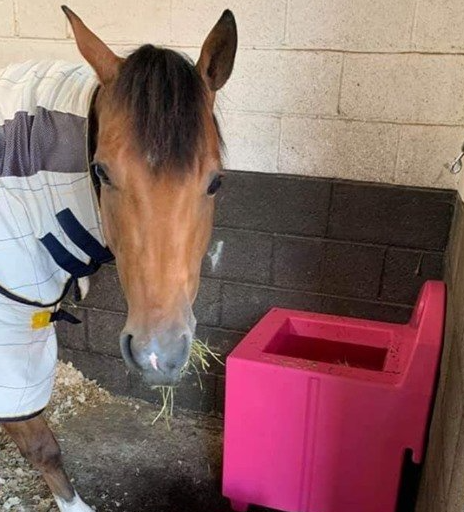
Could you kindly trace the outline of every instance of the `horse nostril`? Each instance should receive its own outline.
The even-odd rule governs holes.
[[[124,332],[120,337],[120,347],[123,358],[126,364],[131,368],[139,371],[141,367],[139,367],[134,359],[131,346],[131,342],[133,338],[133,336]]]
[[[177,368],[177,364],[173,362],[167,362],[165,365],[166,369],[170,371],[175,370]]]

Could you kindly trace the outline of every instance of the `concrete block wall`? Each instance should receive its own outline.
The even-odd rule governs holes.
[[[464,8],[459,0],[338,0],[334,3],[323,0],[141,0],[129,6],[125,0],[92,1],[86,0],[69,0],[70,7],[75,9],[99,35],[123,55],[141,43],[148,42],[170,46],[196,58],[202,41],[225,7],[232,8],[238,20],[240,45],[233,77],[218,98],[219,115],[228,147],[227,167],[245,171],[276,172],[444,188],[455,188],[456,182],[445,166],[454,159],[464,137],[464,37]],[[0,0],[0,65],[29,58],[60,58],[80,60],[68,26],[59,8],[63,0]]]
[[[194,308],[198,322],[197,334],[225,358],[230,351],[269,308],[276,306],[398,322],[407,322],[421,285],[426,279],[442,279],[444,257],[456,196],[455,192],[341,181],[328,179],[229,171],[217,199],[217,210],[210,254],[221,244],[220,258],[213,267],[209,254],[204,260],[200,290]],[[135,375],[128,375],[120,354],[118,338],[126,318],[126,305],[118,283],[116,266],[107,264],[93,277],[89,297],[72,309],[84,322],[78,327],[60,322],[59,327],[61,357],[71,361],[87,375],[115,392],[155,401],[158,395],[144,387]],[[180,407],[220,415],[224,402],[224,368],[214,364],[209,374],[203,376],[203,392],[193,375],[183,380],[177,391],[176,402]]]
[[[464,348],[464,318],[462,313],[464,306],[464,207],[461,200],[457,201],[450,240],[445,259],[445,275],[448,287],[446,333],[438,386],[430,432],[425,464],[416,512],[461,512],[464,508]]]

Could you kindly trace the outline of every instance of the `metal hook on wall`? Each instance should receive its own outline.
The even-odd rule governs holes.
[[[464,157],[464,143],[461,148],[461,151],[459,155],[451,164],[449,169],[452,174],[457,174],[462,170],[462,166],[463,166],[462,160]]]

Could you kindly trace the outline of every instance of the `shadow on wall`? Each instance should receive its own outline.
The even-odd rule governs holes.
[[[464,210],[462,201],[458,196],[445,263],[445,277],[448,287],[447,316],[444,347],[438,389],[434,409],[424,470],[416,512],[458,512],[464,508],[464,491],[462,483],[464,478],[464,373],[463,369],[464,357],[464,317],[462,313],[464,306]]]

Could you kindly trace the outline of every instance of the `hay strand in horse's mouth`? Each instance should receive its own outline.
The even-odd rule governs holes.
[[[193,339],[190,358],[183,370],[183,374],[190,374],[194,372],[198,379],[200,389],[203,390],[201,375],[202,373],[207,374],[211,364],[210,360],[214,360],[222,366],[225,364],[221,361],[219,354],[211,350],[208,344],[198,339]],[[159,390],[162,405],[160,409],[152,422],[154,425],[159,419],[164,418],[167,428],[170,429],[170,419],[172,418],[174,410],[174,387],[170,386],[156,386],[155,389]]]

